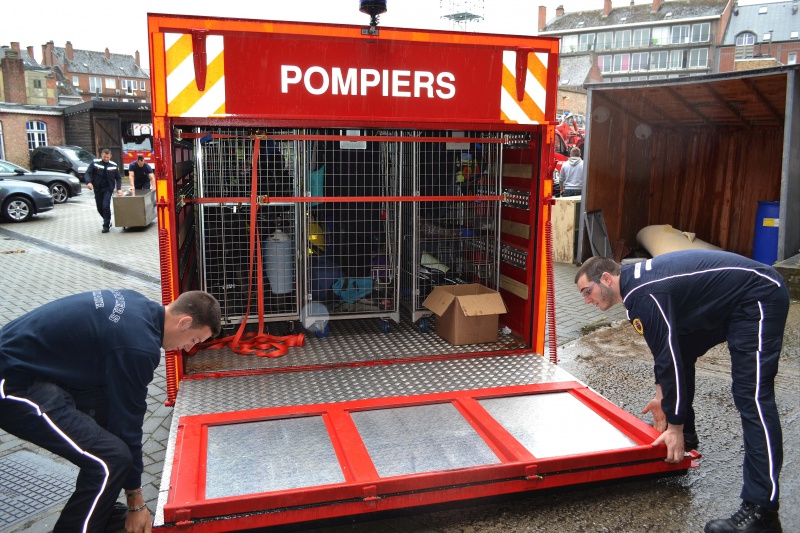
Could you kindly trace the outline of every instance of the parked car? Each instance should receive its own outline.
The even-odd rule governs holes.
[[[2,217],[9,222],[23,222],[29,220],[33,215],[54,209],[54,200],[48,189],[43,185],[5,178],[0,178],[0,204],[2,211]]]
[[[31,156],[31,170],[35,171],[42,170],[59,172],[71,174],[82,181],[85,173],[89,165],[93,162],[95,158],[89,151],[77,146],[44,146],[35,148]]]
[[[73,176],[61,173],[36,171],[38,172],[32,172],[24,168],[4,160],[0,160],[0,177],[42,184],[48,188],[56,204],[64,203],[70,198],[81,194],[81,184],[79,179]]]

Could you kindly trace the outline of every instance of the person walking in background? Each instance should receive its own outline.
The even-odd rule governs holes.
[[[584,163],[581,157],[581,150],[577,147],[573,147],[570,151],[570,158],[563,165],[560,173],[561,179],[562,197],[575,196],[580,196],[582,193],[584,170]]]
[[[726,340],[731,357],[732,395],[742,422],[744,449],[742,505],[730,518],[709,521],[704,528],[705,533],[780,532],[779,507],[779,477],[783,459],[782,432],[776,404],[774,386],[789,307],[789,293],[781,275],[771,267],[729,252],[700,250],[667,253],[634,265],[621,266],[606,257],[591,257],[579,269],[574,280],[586,303],[605,310],[621,302],[635,330],[643,336],[654,358],[656,393],[641,413],[653,412],[654,428],[662,432],[652,445],[666,444],[668,463],[683,461],[685,448],[698,446],[693,407],[696,359],[717,344]]]
[[[144,157],[139,154],[137,161],[130,163],[128,170],[128,176],[131,188],[134,189],[155,189],[155,177],[151,166],[144,161]]]
[[[220,305],[212,295],[202,291],[186,291],[166,307],[130,290],[95,290],[52,301],[6,324],[0,331],[0,428],[66,459],[80,468],[74,491],[62,511],[53,531],[59,533],[115,531],[123,526],[130,533],[148,533],[151,528],[151,518],[141,490],[143,422],[147,409],[148,387],[161,360],[161,350],[187,350],[221,332]],[[128,505],[115,504],[121,489],[125,490]]]
[[[110,161],[111,153],[110,149],[103,149],[101,153],[101,158],[93,161],[86,170],[85,178],[88,184],[88,189],[94,191],[96,206],[98,212],[103,218],[103,226],[102,233],[108,233],[111,225],[111,199],[115,190],[117,195],[122,195],[122,179],[116,163]]]

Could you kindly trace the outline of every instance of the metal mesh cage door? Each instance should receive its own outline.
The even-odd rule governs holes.
[[[311,133],[320,139],[304,143],[304,195],[320,199],[306,203],[301,225],[306,245],[303,254],[303,305],[301,319],[305,327],[325,331],[329,320],[378,317],[388,326],[388,319],[399,323],[399,215],[399,202],[385,199],[399,195],[399,143],[392,141],[373,140],[380,134],[371,130],[325,130]],[[362,136],[371,140],[358,140]]]

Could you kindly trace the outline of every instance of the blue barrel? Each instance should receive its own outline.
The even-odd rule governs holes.
[[[759,201],[756,216],[753,244],[753,259],[762,263],[769,265],[773,265],[777,260],[778,239],[780,208],[780,202],[774,201]]]

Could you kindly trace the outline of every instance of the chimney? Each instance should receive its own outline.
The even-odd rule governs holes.
[[[607,17],[611,12],[612,8],[612,4],[611,0],[604,0],[604,5],[602,15],[602,17]]]
[[[631,0],[630,5],[630,7],[634,7],[634,0]]]
[[[663,0],[653,0],[652,5],[652,11],[653,13],[657,12],[660,8],[663,2]]]
[[[66,43],[66,58],[71,61],[75,60],[74,59],[74,55],[72,43],[68,40]]]
[[[11,49],[18,53],[16,54],[19,55],[20,51],[20,46],[19,42],[11,42]]]
[[[564,9],[563,5],[559,5],[556,9],[556,17],[560,17],[564,15]]]
[[[140,60],[140,54],[138,50],[135,53],[135,64],[140,67],[141,67]],[[540,15],[540,19],[541,21],[541,17]],[[540,28],[541,30],[541,26],[540,24]]]
[[[3,83],[5,90],[5,101],[10,103],[27,104],[27,100],[25,82],[25,72],[23,62],[19,55],[18,50],[19,46],[17,42],[17,48],[16,53],[12,52],[8,52],[0,61],[0,69],[2,69]]]
[[[47,43],[42,45],[42,66],[49,67],[54,66],[53,56],[53,52],[54,44],[52,40]]]
[[[104,52],[106,59],[109,59],[110,61],[110,52],[108,48],[105,48],[105,52]]]
[[[32,46],[28,46],[27,49],[28,56],[32,59],[30,60],[35,60],[34,57],[34,47]]]

